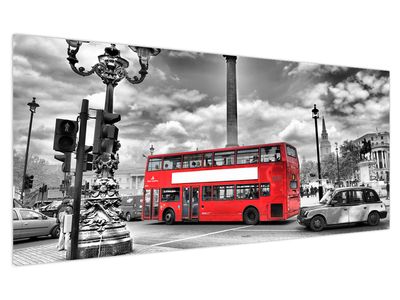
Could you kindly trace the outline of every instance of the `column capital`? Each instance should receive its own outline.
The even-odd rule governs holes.
[[[237,56],[225,55],[222,56],[226,59],[226,61],[230,60],[231,61],[236,61],[237,60]]]

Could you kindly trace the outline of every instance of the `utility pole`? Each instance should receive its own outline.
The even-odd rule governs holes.
[[[83,173],[83,169],[85,150],[86,129],[87,125],[88,115],[88,109],[89,101],[86,99],[82,99],[82,105],[80,115],[79,138],[77,149],[76,169],[75,180],[75,184],[73,206],[73,212],[71,234],[71,254],[70,259],[73,260],[78,258],[78,243],[79,231],[80,211],[81,193]]]

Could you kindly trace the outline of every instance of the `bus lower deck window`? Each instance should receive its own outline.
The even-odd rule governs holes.
[[[234,198],[234,186],[232,185],[228,185],[230,186],[214,186],[213,189],[213,200],[233,200]]]
[[[180,197],[180,189],[178,188],[170,188],[166,189],[162,189],[162,196],[161,200],[164,202],[175,201],[179,201]]]
[[[262,183],[260,187],[261,196],[270,196],[270,184],[268,183]]]
[[[253,184],[255,185],[237,185],[236,188],[236,198],[240,200],[243,199],[258,199],[259,197],[259,191],[258,184]]]

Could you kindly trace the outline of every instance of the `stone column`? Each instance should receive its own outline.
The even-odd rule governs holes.
[[[238,146],[238,133],[237,110],[237,99],[236,76],[236,61],[237,57],[235,56],[224,55],[227,63],[227,124],[227,143],[226,147],[233,146]]]

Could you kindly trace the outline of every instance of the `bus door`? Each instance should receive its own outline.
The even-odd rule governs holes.
[[[299,210],[300,206],[300,202],[299,183],[299,178],[297,178],[296,173],[298,173],[296,169],[294,167],[288,166],[288,185],[289,183],[288,190],[288,209],[290,212],[294,211]]]
[[[143,220],[147,220],[151,219],[151,191],[150,189],[146,189],[145,191],[144,189],[143,210]]]
[[[159,205],[160,199],[159,190],[157,189],[145,190],[145,191],[143,211],[143,219],[146,220],[158,220],[159,210]]]
[[[183,187],[182,208],[182,220],[187,220],[191,221],[194,220],[198,220],[199,212],[199,187],[195,186],[197,187]]]
[[[151,219],[156,220],[158,220],[159,210],[160,194],[160,190],[158,189],[153,189],[152,192],[152,197],[151,201],[152,205],[152,212]]]

